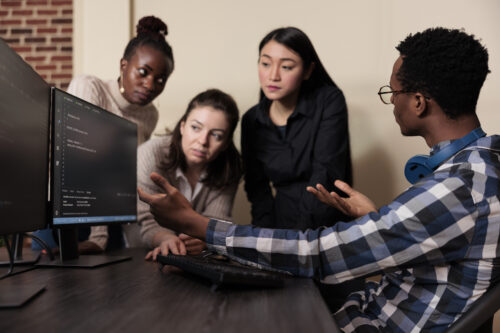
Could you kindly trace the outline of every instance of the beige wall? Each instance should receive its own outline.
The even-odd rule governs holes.
[[[103,79],[117,78],[119,75],[119,61],[123,54],[125,47],[131,36],[131,0],[74,0],[74,53],[73,57],[74,65],[74,74],[88,74],[95,75]]]
[[[393,62],[398,56],[395,45],[409,33],[435,26],[461,28],[480,37],[490,52],[490,67],[492,72],[487,79],[479,101],[478,112],[487,133],[500,133],[500,114],[497,110],[500,100],[500,39],[498,35],[500,28],[500,0],[467,1],[463,0],[422,0],[417,2],[400,0],[368,0],[346,1],[333,0],[283,1],[186,0],[182,1],[160,0],[121,0],[117,8],[117,0],[75,0],[75,74],[88,73],[105,78],[118,77],[118,62],[127,41],[131,21],[135,22],[144,15],[156,15],[167,23],[169,30],[168,40],[173,47],[176,66],[163,94],[155,102],[159,107],[161,115],[156,132],[162,132],[165,126],[172,127],[183,112],[190,98],[206,88],[217,87],[233,95],[243,113],[257,102],[259,88],[256,68],[259,41],[268,31],[281,26],[295,25],[308,34],[325,66],[335,81],[343,90],[348,102],[355,182],[355,187],[369,195],[379,205],[385,204],[408,185],[403,174],[404,162],[416,153],[429,153],[422,138],[403,138],[392,116],[392,107],[381,104],[376,93],[379,87],[388,83]],[[234,211],[235,218],[241,223],[249,223],[249,206],[241,189],[238,194]],[[239,147],[239,130],[234,137]]]

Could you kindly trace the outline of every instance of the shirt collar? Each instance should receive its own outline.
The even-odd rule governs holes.
[[[176,180],[182,179],[186,181],[187,183],[187,178],[184,174],[180,167],[178,167],[175,172],[175,179],[178,179]],[[200,183],[206,178],[207,174],[207,173],[205,169],[201,174],[198,183]]]
[[[203,186],[202,180],[207,176],[205,170],[201,175],[199,181],[195,185],[194,190],[190,185],[186,177],[180,168],[177,168],[175,172],[175,177],[177,182],[178,190],[185,196],[188,201],[192,203],[202,190]]]
[[[451,140],[446,140],[438,143],[431,148],[430,153],[431,156],[435,154],[441,150],[446,146],[450,144],[453,141]]]
[[[315,111],[313,107],[311,107],[310,98],[309,94],[301,92],[298,98],[298,102],[293,112],[290,116],[290,118],[295,118],[298,114],[302,115],[306,117],[312,117],[313,112]],[[261,123],[269,125],[273,125],[271,120],[269,116],[269,111],[271,103],[271,100],[264,96],[258,105],[258,110],[256,118]]]

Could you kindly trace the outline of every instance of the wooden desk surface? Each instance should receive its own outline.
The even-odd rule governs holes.
[[[149,332],[270,332],[339,332],[313,282],[307,279],[291,278],[286,281],[284,289],[222,289],[211,292],[211,286],[204,281],[178,271],[172,272],[160,271],[158,264],[144,261],[145,250],[141,249],[128,249],[116,254],[133,255],[132,260],[93,269],[40,268],[0,281],[18,285],[41,282],[46,284],[46,290],[21,308],[0,310],[0,332]]]

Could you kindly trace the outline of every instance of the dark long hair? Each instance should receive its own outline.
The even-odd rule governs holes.
[[[168,60],[168,75],[172,74],[174,67],[174,61],[172,49],[166,40],[165,37],[168,33],[167,25],[159,18],[152,16],[146,16],[140,19],[136,27],[137,34],[136,37],[132,38],[127,45],[124,52],[123,59],[130,60],[138,47],[147,45],[162,52]]]
[[[295,27],[285,27],[276,29],[268,33],[262,40],[259,45],[259,55],[265,45],[272,40],[277,42],[292,50],[300,56],[303,62],[303,67],[306,71],[314,62],[314,67],[309,79],[303,81],[299,91],[302,93],[308,93],[322,87],[327,86],[337,87],[337,86],[325,69],[320,60],[308,36],[302,31]],[[350,154],[350,148],[349,137],[347,136],[348,152],[345,178],[343,180],[352,185],[352,164]],[[265,96],[261,88],[260,93],[260,100],[262,100]]]
[[[332,86],[336,87],[336,85],[327,72],[321,62],[310,40],[306,34],[298,28],[292,27],[285,27],[276,29],[268,33],[262,40],[259,45],[259,56],[263,47],[272,40],[277,42],[292,50],[300,56],[303,62],[303,67],[306,71],[314,62],[314,67],[310,77],[301,84],[301,91],[311,91],[323,86]],[[260,94],[261,100],[264,96],[263,91],[261,89]]]
[[[161,168],[172,174],[179,166],[184,172],[187,168],[186,158],[182,149],[182,136],[180,131],[181,123],[186,121],[191,111],[195,108],[205,106],[209,106],[215,109],[223,112],[229,125],[229,131],[227,137],[226,148],[220,152],[216,159],[210,162],[206,168],[207,174],[206,178],[202,180],[205,185],[214,188],[219,189],[237,185],[241,179],[242,173],[242,166],[241,157],[233,142],[233,135],[239,120],[239,112],[235,101],[231,96],[217,89],[209,89],[195,96],[190,102],[185,113],[179,121],[171,134],[171,142],[167,153],[168,159],[159,165]]]

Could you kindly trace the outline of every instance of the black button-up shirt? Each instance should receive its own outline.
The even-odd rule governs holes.
[[[244,114],[242,121],[242,139],[241,144],[243,161],[245,166],[245,189],[252,206],[252,224],[263,227],[292,228],[304,230],[324,225],[333,225],[342,215],[333,208],[322,203],[306,190],[306,186],[321,183],[331,192],[334,180],[340,179],[351,183],[351,170],[347,108],[341,89],[331,86],[327,86],[308,93],[300,93],[296,108],[287,120],[285,135],[274,125],[269,116],[270,100],[264,97],[260,103]],[[271,184],[275,189],[275,196],[271,190]]]

